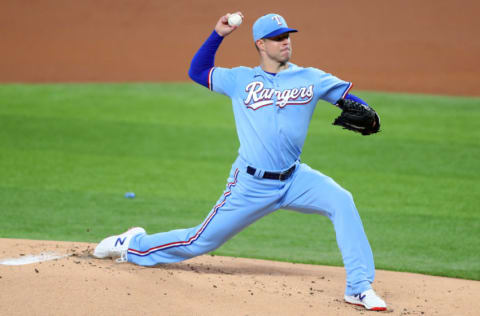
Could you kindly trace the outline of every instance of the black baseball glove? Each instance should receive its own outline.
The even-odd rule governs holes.
[[[380,128],[380,121],[379,117],[373,108],[355,101],[347,99],[341,99],[336,103],[342,110],[341,114],[336,118],[332,124],[341,126],[345,129],[351,130],[355,132],[361,133],[363,135],[368,135],[379,132]]]

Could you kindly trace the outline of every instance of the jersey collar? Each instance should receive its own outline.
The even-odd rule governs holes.
[[[258,66],[254,68],[255,72],[254,76],[261,76],[269,78],[275,77],[279,75],[281,73],[283,73],[291,71],[298,67],[298,66],[294,64],[289,62],[288,64],[289,66],[288,68],[276,74],[272,74],[263,70],[260,66]]]

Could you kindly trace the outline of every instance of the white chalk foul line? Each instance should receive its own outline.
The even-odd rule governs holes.
[[[64,258],[70,256],[69,254],[63,255],[52,252],[49,252],[45,253],[41,253],[38,255],[27,255],[16,258],[14,258],[0,259],[0,264],[5,265],[12,265],[14,266],[19,265],[23,265],[41,262],[58,259]]]

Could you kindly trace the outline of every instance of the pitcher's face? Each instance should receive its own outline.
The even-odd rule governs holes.
[[[285,33],[271,38],[267,38],[259,40],[259,41],[263,42],[263,49],[267,57],[272,60],[276,61],[279,63],[284,64],[290,60],[292,52],[291,42],[290,40],[289,33]]]

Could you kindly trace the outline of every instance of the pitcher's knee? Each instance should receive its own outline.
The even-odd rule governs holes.
[[[344,214],[349,213],[347,212],[352,212],[351,216],[352,215],[357,212],[352,194],[348,191],[342,188],[336,192],[334,199],[335,199],[334,213],[341,212]]]
[[[340,188],[337,193],[336,195],[336,199],[342,202],[342,203],[353,204],[353,195],[348,191],[346,189]]]

